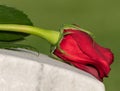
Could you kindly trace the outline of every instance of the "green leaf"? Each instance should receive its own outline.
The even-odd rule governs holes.
[[[0,49],[7,49],[16,50],[20,50],[17,48],[25,49],[37,52],[39,53],[39,51],[35,48],[31,46],[23,44],[18,44],[11,42],[0,42]]]
[[[14,8],[2,5],[0,5],[0,24],[18,24],[27,25],[31,25],[32,26],[33,25],[30,19],[28,18],[26,14],[25,14],[21,11]],[[24,39],[24,37],[28,36],[28,34],[20,33],[12,32],[4,31],[0,31],[0,41],[6,42],[7,40],[7,42],[12,41]]]

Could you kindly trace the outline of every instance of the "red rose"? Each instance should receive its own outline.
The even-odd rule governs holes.
[[[53,52],[53,54],[57,56],[66,62],[73,65],[78,68],[83,70],[91,74],[101,81],[103,80],[103,77],[107,77],[109,72],[110,72],[110,66],[113,61],[113,57],[114,59],[112,52],[108,49],[101,46],[96,43],[89,34],[88,32],[84,31],[85,30],[78,28],[73,27],[69,28],[64,28],[63,31],[63,35],[58,45]]]

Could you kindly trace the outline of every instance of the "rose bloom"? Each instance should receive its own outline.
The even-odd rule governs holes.
[[[83,70],[89,73],[98,79],[98,80],[103,81],[103,77],[107,77],[109,72],[110,72],[110,65],[112,64],[113,60],[114,59],[113,54],[110,50],[111,49],[105,48],[96,43],[92,38],[89,33],[83,30],[84,29],[74,28],[66,28],[64,29],[63,30],[63,35],[57,46],[53,52],[53,54],[60,58],[66,62],[78,68],[79,69]]]

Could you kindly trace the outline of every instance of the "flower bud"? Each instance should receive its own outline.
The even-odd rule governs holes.
[[[83,70],[89,73],[94,76],[99,80],[102,81],[103,79],[103,77],[107,77],[109,72],[110,72],[110,66],[113,61],[114,57],[112,52],[107,48],[105,48],[96,43],[90,35],[89,32],[84,31],[84,30],[77,27],[68,27],[63,29],[62,37],[55,49],[54,48],[53,54],[60,58],[66,62],[78,68],[79,69]]]

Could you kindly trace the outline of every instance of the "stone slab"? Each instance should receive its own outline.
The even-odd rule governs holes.
[[[105,91],[104,85],[103,83],[99,81],[91,75],[83,71],[64,63],[63,63],[43,54],[39,54],[31,51],[23,50],[16,51],[14,50],[8,50],[0,49],[0,91]]]

